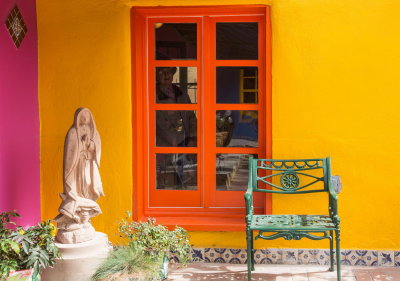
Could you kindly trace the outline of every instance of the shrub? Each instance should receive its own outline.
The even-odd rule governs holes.
[[[27,229],[17,225],[12,220],[12,218],[19,217],[19,213],[15,212],[4,212],[0,213],[0,280],[5,279],[10,273],[12,271],[28,269],[34,269],[34,274],[35,278],[39,274],[41,270],[48,266],[54,266],[56,258],[60,257],[59,251],[54,242],[54,238],[56,233],[56,227],[51,224],[50,220],[44,221]]]
[[[143,250],[145,254],[152,258],[161,258],[165,255],[170,256],[171,253],[177,257],[181,263],[186,264],[190,259],[190,251],[189,236],[186,230],[178,226],[176,226],[174,230],[169,230],[165,227],[161,225],[157,225],[155,218],[148,218],[146,222],[137,222],[130,220],[130,215],[128,212],[128,217],[120,222],[119,227],[119,231],[123,237],[128,238],[129,244],[132,247]]]

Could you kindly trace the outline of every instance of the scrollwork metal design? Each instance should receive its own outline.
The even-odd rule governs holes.
[[[323,164],[322,160],[316,159],[314,160],[301,160],[297,161],[293,160],[289,161],[281,160],[282,161],[277,160],[271,161],[265,160],[267,161],[260,161],[259,166],[260,168],[279,169],[292,169],[296,168],[299,169],[314,168],[318,168],[323,166]]]
[[[328,235],[327,231],[321,232],[323,235],[321,236],[313,235],[309,233],[305,232],[295,231],[290,231],[280,232],[270,235],[264,235],[264,231],[260,231],[256,237],[255,238],[255,239],[259,239],[259,238],[268,240],[272,240],[283,237],[286,240],[301,240],[302,238],[306,238],[314,240],[320,240],[327,239],[332,240],[332,236]]]

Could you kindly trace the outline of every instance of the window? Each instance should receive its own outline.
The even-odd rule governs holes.
[[[132,8],[132,58],[133,147],[134,213],[137,219],[147,216],[154,216],[166,224],[180,224],[190,229],[219,230],[238,230],[243,227],[244,201],[243,194],[247,187],[248,156],[267,157],[271,155],[271,132],[269,10],[264,6],[169,8]],[[256,212],[269,211],[270,199],[262,195],[256,199]],[[225,226],[228,219],[230,227]]]

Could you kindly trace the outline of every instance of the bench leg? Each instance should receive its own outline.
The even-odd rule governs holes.
[[[336,243],[336,252],[337,270],[337,280],[340,281],[341,281],[341,262],[340,245],[340,229],[336,230],[335,229]]]
[[[253,243],[252,231],[251,230],[247,230],[246,232],[247,248],[247,257],[248,275],[248,281],[251,281],[251,272],[254,268],[253,259],[252,257],[253,253],[252,245]]]
[[[334,271],[334,258],[333,245],[334,241],[333,243],[334,236],[333,235],[333,231],[330,231],[330,237],[331,235],[330,244],[330,269],[329,269],[331,272]]]
[[[251,270],[253,271],[255,270],[254,265],[255,267],[254,256],[255,252],[254,247],[254,241],[253,234],[252,231],[250,236],[251,238],[251,263],[252,263]]]

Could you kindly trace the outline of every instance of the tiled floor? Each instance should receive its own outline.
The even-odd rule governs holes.
[[[195,263],[191,263],[187,267],[179,268],[175,265],[171,265],[168,281],[183,281],[187,280],[202,281],[219,281],[238,280],[243,281],[247,280],[247,272],[246,265],[240,264]],[[336,272],[329,272],[328,267],[324,266],[296,265],[256,265],[252,280],[257,281],[336,281]],[[342,281],[400,281],[400,267],[358,267],[342,266]]]

